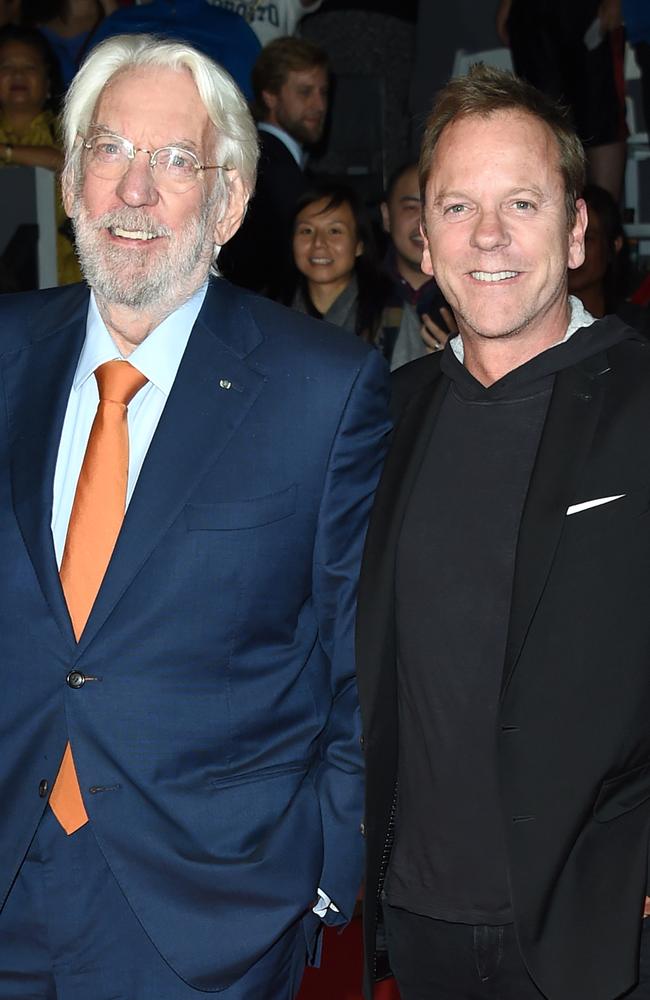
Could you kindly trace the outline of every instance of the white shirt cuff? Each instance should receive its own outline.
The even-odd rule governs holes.
[[[313,912],[321,918],[325,917],[328,911],[339,913],[340,911],[331,900],[328,895],[319,888],[317,889],[319,900],[313,908]]]

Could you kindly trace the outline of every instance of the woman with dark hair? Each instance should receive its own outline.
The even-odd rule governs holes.
[[[569,293],[580,299],[587,310],[597,319],[607,314],[615,314],[644,334],[650,335],[650,316],[647,310],[627,300],[630,282],[628,250],[620,212],[617,204],[609,192],[595,185],[587,185],[583,193],[588,208],[588,224],[585,240],[585,261],[580,267],[568,272]]]
[[[57,147],[56,118],[51,102],[53,77],[56,73],[56,62],[46,41],[36,29],[9,25],[0,29],[0,160],[6,164],[13,163],[26,166],[41,166],[54,171],[62,167],[63,155]]]
[[[379,346],[382,312],[389,284],[378,267],[371,228],[361,203],[353,189],[337,184],[323,184],[302,195],[297,204],[293,228],[293,256],[298,275],[297,288],[291,304],[298,310],[349,330],[368,342]]]
[[[36,29],[9,25],[0,29],[0,167],[24,166],[45,168],[57,174],[63,164],[57,117],[52,107],[52,81],[56,80],[57,64],[47,42]],[[73,246],[67,217],[59,198],[57,202],[57,260],[59,285],[79,281],[81,277]]]

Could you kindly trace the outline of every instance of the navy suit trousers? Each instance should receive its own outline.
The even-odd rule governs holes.
[[[89,823],[69,838],[59,825],[47,808],[0,916],[0,1000],[198,1000],[213,995],[192,988],[179,978],[157,951],[136,918],[107,865]],[[243,977],[230,987],[214,995],[222,1000],[293,1000],[298,990],[306,959],[306,939],[301,923],[291,928]],[[216,954],[221,944],[215,940]]]

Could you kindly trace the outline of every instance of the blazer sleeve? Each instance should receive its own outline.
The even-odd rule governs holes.
[[[358,576],[370,508],[383,462],[391,426],[388,416],[388,384],[386,363],[376,350],[368,354],[349,393],[331,449],[318,520],[313,569],[313,591],[319,627],[319,640],[330,662],[331,712],[320,742],[320,761],[315,777],[323,824],[324,860],[319,884],[342,914],[326,922],[343,922],[351,917],[361,878],[363,851],[362,821],[363,807],[363,768],[360,720],[355,673],[354,636]]]

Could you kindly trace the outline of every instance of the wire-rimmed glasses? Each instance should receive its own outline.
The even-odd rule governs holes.
[[[195,185],[200,173],[207,170],[217,169],[229,171],[235,168],[220,164],[202,164],[193,151],[178,145],[167,145],[154,150],[136,146],[130,140],[111,132],[99,130],[88,137],[81,135],[83,147],[87,152],[87,169],[97,177],[108,180],[118,180],[125,174],[131,162],[139,151],[147,154],[156,186],[162,190],[182,193]]]

